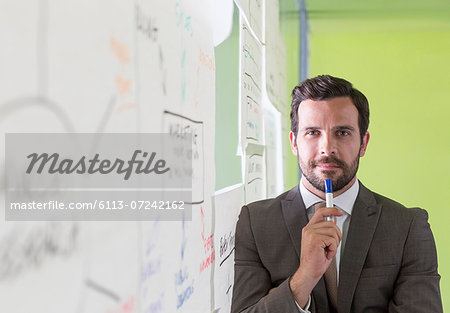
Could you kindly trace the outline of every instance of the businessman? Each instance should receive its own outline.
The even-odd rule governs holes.
[[[337,312],[341,313],[396,312],[442,312],[436,250],[426,211],[418,208],[409,208],[367,189],[356,177],[360,157],[364,156],[369,142],[369,108],[367,98],[346,80],[326,75],[305,80],[292,91],[290,144],[292,151],[297,157],[302,176],[299,184],[289,191],[275,198],[252,203],[242,208],[236,228],[235,261],[235,280],[233,293],[232,312],[256,312],[287,313],[310,312],[314,313]],[[334,207],[325,207],[324,179],[333,179]],[[335,221],[323,221],[326,216],[332,216]]]

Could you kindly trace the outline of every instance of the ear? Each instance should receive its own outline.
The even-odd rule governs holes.
[[[360,149],[360,154],[359,152],[360,157],[363,157],[365,154],[370,137],[369,131],[368,133],[367,131],[363,137],[362,143]]]
[[[294,133],[291,130],[289,134],[289,135],[291,150],[294,155],[297,156],[298,152],[296,141],[296,137]]]

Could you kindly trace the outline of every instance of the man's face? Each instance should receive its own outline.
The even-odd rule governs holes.
[[[332,179],[334,192],[347,190],[354,182],[360,159],[365,153],[370,133],[366,133],[361,144],[358,122],[358,112],[350,97],[338,97],[322,101],[306,100],[302,101],[298,110],[298,132],[296,138],[291,131],[290,137],[292,151],[297,156],[300,169],[305,179],[305,186],[312,191],[311,188],[324,192],[324,179]]]

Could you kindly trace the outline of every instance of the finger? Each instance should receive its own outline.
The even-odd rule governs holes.
[[[334,257],[337,255],[337,250],[335,250],[331,251],[330,249],[326,249],[325,251],[325,255],[326,259],[331,261],[333,258]]]
[[[333,222],[329,221],[323,221],[323,220],[319,222],[314,224],[309,224],[305,227],[303,228],[302,233],[304,237],[314,237],[316,233],[317,234],[327,234],[333,236],[336,234],[340,241],[342,238],[342,233],[338,226]]]
[[[336,225],[331,222],[323,222],[304,228],[302,232],[302,248],[308,246],[311,248],[317,247],[324,248],[324,245],[329,245],[334,241],[338,246],[342,238],[342,234]],[[329,224],[325,228],[322,224]]]
[[[324,235],[332,237],[339,241],[343,240],[342,239],[342,233],[338,227],[332,222],[325,222],[324,220],[324,222],[311,225],[307,231],[309,236],[320,235]]]
[[[327,259],[330,259],[336,255],[338,247],[339,247],[339,241],[337,241],[333,238],[327,237],[326,236],[322,238],[321,243],[321,247],[324,251],[325,255],[326,255]]]
[[[314,214],[309,223],[316,224],[314,223],[322,222],[325,216],[341,216],[344,214],[343,211],[338,209],[334,207],[322,207],[324,208],[319,208]]]
[[[305,246],[306,244],[312,247],[319,247],[324,248],[324,245],[329,245],[333,243],[336,243],[337,247],[339,245],[341,241],[341,237],[340,233],[332,229],[326,230],[327,229],[322,229],[318,231],[313,231],[313,234],[309,233],[305,238]]]
[[[309,247],[305,250],[307,254],[311,255],[316,253],[320,253],[328,259],[330,259],[334,256],[335,256],[338,250],[337,250],[339,246],[339,241],[332,237],[326,236],[316,236],[315,240],[314,241],[309,243]]]

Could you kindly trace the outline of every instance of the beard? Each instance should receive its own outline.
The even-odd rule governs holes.
[[[342,174],[335,178],[336,170],[323,170],[321,171],[325,179],[332,179],[332,184],[333,192],[337,192],[346,186],[355,176],[357,172],[359,165],[359,160],[360,158],[358,154],[353,161],[349,164],[347,164],[343,161],[333,156],[324,157],[318,160],[312,160],[305,164],[298,156],[298,162],[300,170],[305,178],[312,186],[321,191],[325,192],[324,178],[318,177],[314,171],[317,166],[322,163],[334,163],[342,170]]]

